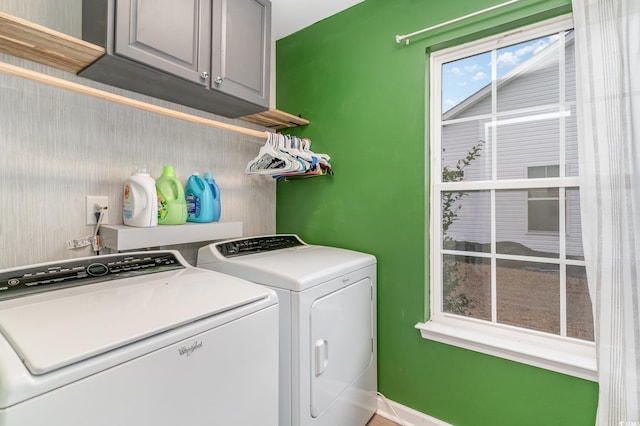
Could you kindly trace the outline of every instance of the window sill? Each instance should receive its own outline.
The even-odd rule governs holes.
[[[530,365],[592,381],[597,381],[597,368],[594,343],[576,339],[564,338],[544,333],[495,324],[488,324],[474,319],[449,315],[443,315],[425,322],[416,324],[416,328],[420,330],[423,338]]]

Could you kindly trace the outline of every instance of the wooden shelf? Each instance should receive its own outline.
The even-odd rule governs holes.
[[[309,124],[309,121],[300,117],[274,109],[268,109],[270,110],[243,117],[241,119],[255,124],[274,129],[280,129],[306,125]]]
[[[103,48],[67,35],[4,13],[0,12],[0,51],[19,57],[50,66],[70,72],[77,73],[106,53]]]
[[[0,11],[0,51],[5,53],[76,74],[93,62],[105,54],[105,50],[101,47],[16,17]],[[246,121],[266,127],[274,129],[306,125],[309,121],[285,112],[273,109],[267,111],[240,118]]]

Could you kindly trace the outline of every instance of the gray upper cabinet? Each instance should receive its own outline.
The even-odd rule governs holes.
[[[116,12],[115,33],[115,53],[131,59],[171,73],[175,75],[204,85],[206,81],[201,77],[203,72],[209,73],[211,49],[210,43],[211,25],[211,4],[209,0],[118,0]]]
[[[269,91],[271,15],[271,5],[269,0],[213,0],[213,28],[212,85],[223,92],[269,107]]]
[[[83,39],[105,47],[107,54],[79,73],[79,75],[119,87],[229,117],[238,117],[266,110],[269,105],[270,37],[271,6],[269,0],[83,0]]]

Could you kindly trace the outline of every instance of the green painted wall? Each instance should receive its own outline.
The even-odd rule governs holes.
[[[343,247],[371,253],[378,257],[378,322],[379,390],[390,399],[453,424],[457,425],[571,425],[594,425],[598,389],[595,383],[422,339],[413,325],[426,319],[425,298],[425,242],[429,237],[425,223],[427,194],[425,190],[425,103],[427,50],[502,31],[570,11],[570,0],[528,1],[413,39],[408,47],[395,44],[395,37],[500,3],[495,0],[454,1],[400,0],[368,0],[277,42],[277,108],[309,119],[312,123],[291,133],[312,138],[314,151],[330,153],[336,176],[277,183],[277,231],[297,233],[308,242]]]

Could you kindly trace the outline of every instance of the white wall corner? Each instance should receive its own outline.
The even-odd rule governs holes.
[[[387,399],[379,394],[378,399],[378,405],[377,414],[395,422],[403,426],[452,426],[450,424],[428,415],[395,402]]]

